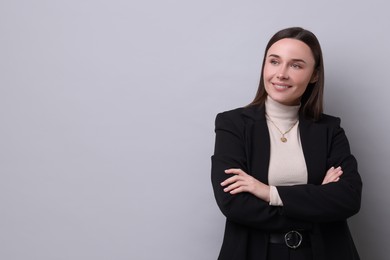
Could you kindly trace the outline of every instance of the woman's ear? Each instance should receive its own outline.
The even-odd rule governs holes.
[[[311,80],[310,78],[310,83],[314,83],[318,81],[318,73],[319,75],[318,70],[315,70],[312,75]]]

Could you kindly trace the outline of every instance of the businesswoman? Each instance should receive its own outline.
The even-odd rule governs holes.
[[[215,127],[216,137],[215,150],[212,159],[212,183],[217,204],[226,218],[225,232],[219,260],[281,260],[286,259],[341,260],[360,259],[356,249],[347,224],[347,219],[358,212],[360,208],[362,184],[357,168],[357,162],[351,153],[348,141],[344,131],[340,126],[340,119],[323,113],[324,66],[320,44],[314,34],[305,29],[294,27],[279,31],[270,40],[266,47],[258,90],[254,99],[248,106],[217,114]]]

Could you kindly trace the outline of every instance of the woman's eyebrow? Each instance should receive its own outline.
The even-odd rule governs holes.
[[[296,62],[301,62],[306,64],[307,62],[305,60],[301,59],[291,59],[291,61]],[[278,59],[282,58],[278,55],[274,54],[271,54],[267,56],[269,57],[280,58]]]

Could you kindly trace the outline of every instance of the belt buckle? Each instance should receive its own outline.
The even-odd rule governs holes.
[[[292,230],[294,231],[289,231],[289,232],[285,234],[284,239],[285,237],[285,244],[290,248],[295,249],[299,247],[301,245],[302,241],[302,234],[297,231]]]

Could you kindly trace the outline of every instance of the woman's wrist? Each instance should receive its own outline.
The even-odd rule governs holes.
[[[270,186],[267,185],[259,181],[259,183],[256,194],[254,195],[261,199],[265,201],[266,202],[270,202]]]

